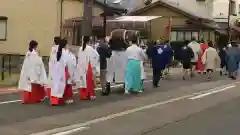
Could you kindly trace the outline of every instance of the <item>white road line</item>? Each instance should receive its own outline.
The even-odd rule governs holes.
[[[89,127],[81,127],[77,128],[63,132],[61,132],[53,134],[51,135],[66,135],[78,132],[83,131],[87,129],[89,129]]]
[[[0,105],[5,104],[13,103],[20,102],[22,101],[20,100],[11,100],[13,101],[8,101],[0,102]]]
[[[159,102],[136,108],[128,110],[122,112],[109,115],[108,116],[102,117],[92,120],[82,123],[70,125],[65,127],[56,128],[56,129],[49,130],[42,132],[30,134],[31,135],[52,135],[57,133],[69,131],[77,128],[82,127],[91,126],[89,125],[94,124],[105,121],[119,117],[131,114],[137,112],[145,110],[159,106],[170,103],[184,99],[188,98],[193,95],[188,95],[180,97],[179,97],[165,101]]]
[[[9,101],[6,101],[0,102],[0,105],[13,103],[17,103],[23,101],[21,100],[13,100]],[[111,88],[117,88],[123,86],[123,84],[115,84],[117,85],[112,85]],[[144,83],[147,83],[153,81],[151,80],[148,80],[144,81]],[[101,88],[97,88],[94,90],[98,91],[102,89]],[[74,94],[78,94],[78,91],[74,91]]]
[[[214,90],[209,92],[198,95],[190,98],[188,99],[194,100],[205,97],[206,96],[214,94],[220,92],[230,89],[236,87],[236,85],[233,85],[219,89]]]

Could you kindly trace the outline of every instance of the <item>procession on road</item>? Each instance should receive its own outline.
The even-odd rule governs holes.
[[[95,91],[97,83],[97,77],[100,76],[101,92],[103,97],[111,94],[111,84],[115,82],[124,84],[124,94],[136,93],[140,93],[144,92],[144,81],[146,77],[144,69],[144,65],[147,61],[151,61],[152,73],[152,84],[153,88],[159,87],[159,82],[163,77],[165,71],[169,69],[174,59],[177,59],[183,70],[181,79],[186,80],[189,74],[191,78],[195,76],[197,71],[200,74],[206,74],[206,80],[211,81],[213,73],[217,71],[221,67],[221,76],[223,71],[228,74],[230,79],[236,79],[237,75],[240,58],[240,50],[235,42],[231,42],[231,47],[224,47],[218,52],[211,41],[205,42],[198,42],[194,36],[191,41],[186,41],[182,47],[177,50],[173,50],[169,42],[162,39],[158,40],[148,47],[145,52],[139,44],[140,42],[140,36],[138,31],[130,31],[123,29],[117,29],[111,32],[111,36],[108,41],[104,36],[100,37],[100,44],[95,48],[90,42],[90,36],[84,36],[82,45],[79,49],[77,55],[74,54],[68,46],[67,40],[59,37],[55,37],[49,60],[49,68],[48,77],[42,60],[37,51],[38,46],[38,42],[34,40],[30,41],[28,50],[25,57],[22,68],[18,88],[23,91],[22,104],[33,103],[39,103],[48,98],[51,105],[56,105],[69,104],[73,103],[74,89],[76,87],[80,100],[94,100],[96,97]]]

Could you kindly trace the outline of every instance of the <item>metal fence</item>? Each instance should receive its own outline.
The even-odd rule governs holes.
[[[8,54],[0,54],[0,80],[5,80],[5,79],[10,77],[14,74],[20,74],[21,69],[23,61],[25,56],[24,55]],[[45,56],[43,57],[42,57],[44,64],[46,68],[46,71],[48,71],[48,63],[49,57]]]

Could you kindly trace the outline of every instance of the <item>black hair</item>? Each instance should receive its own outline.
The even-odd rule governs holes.
[[[55,45],[59,45],[61,40],[61,37],[57,36],[55,38],[54,36],[54,41]]]
[[[213,47],[213,45],[212,41],[208,41],[208,45],[209,47]]]
[[[65,39],[63,39],[59,41],[59,44],[57,52],[57,56],[55,57],[57,57],[57,61],[59,61],[62,55],[62,49],[66,47],[67,43],[67,40]]]
[[[29,44],[29,51],[32,52],[33,50],[34,49],[38,46],[38,42],[34,40],[31,40]]]
[[[184,42],[184,46],[186,46],[190,43],[189,40],[185,40]]]
[[[134,44],[138,44],[138,36],[134,34],[135,35],[132,35],[131,39],[132,37],[132,43]]]
[[[84,36],[83,38],[83,42],[82,51],[84,51],[86,47],[87,43],[89,43],[90,39],[90,37],[88,36]]]
[[[192,41],[196,41],[196,37],[192,37]]]

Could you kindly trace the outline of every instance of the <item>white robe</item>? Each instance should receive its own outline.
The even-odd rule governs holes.
[[[215,48],[209,47],[204,53],[202,57],[202,61],[205,66],[205,69],[210,69],[215,70],[220,67],[220,58]]]
[[[58,97],[58,98],[62,98],[63,96],[66,85],[67,82],[65,73],[65,69],[67,66],[69,62],[69,54],[66,50],[62,50],[62,55],[59,61],[56,59],[52,61],[51,69],[50,70],[52,78],[51,83],[51,96]]]
[[[69,65],[67,65],[70,76],[70,79],[68,80],[68,84],[71,84],[76,80],[74,79],[75,77],[76,68],[77,64],[76,57],[72,52],[68,52],[69,56],[68,61],[70,62],[66,63]]]
[[[76,84],[78,88],[86,88],[86,75],[88,67],[88,63],[90,62],[92,66],[93,72],[94,75],[99,74],[100,74],[100,68],[99,55],[96,50],[92,47],[88,45],[87,45],[84,51],[82,51],[82,47],[79,48],[78,57],[77,69],[75,77]]]
[[[126,52],[124,51],[112,51],[112,55],[107,61],[107,82],[113,82],[113,79],[115,79],[115,82],[119,83],[123,83],[124,81],[125,76],[125,72],[127,61]]]
[[[191,49],[192,49],[194,53],[194,57],[192,58],[191,62],[197,62],[198,60],[199,54],[203,53],[202,52],[200,45],[200,44],[195,41],[190,42],[188,45]]]
[[[23,90],[26,91],[31,92],[31,83],[34,83],[42,85],[46,85],[47,83],[47,77],[46,73],[42,59],[34,49],[32,52],[28,51],[23,62],[22,68],[21,71],[19,83],[18,88],[19,90]]]
[[[53,63],[56,59],[57,49],[58,51],[58,45],[54,45],[51,49],[51,51],[49,59],[49,67],[48,71],[49,69],[48,76],[48,87],[52,87],[51,86],[52,79],[51,81],[52,78],[51,73],[51,68],[53,67],[51,67]]]

